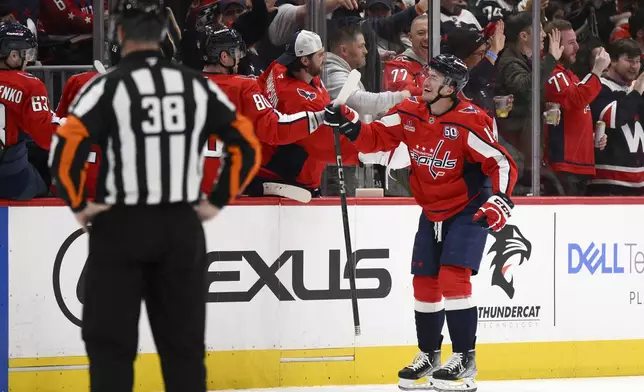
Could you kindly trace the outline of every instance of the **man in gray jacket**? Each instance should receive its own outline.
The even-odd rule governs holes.
[[[365,41],[360,25],[345,23],[341,20],[335,23],[334,28],[328,31],[328,38],[329,50],[325,64],[324,83],[332,99],[335,99],[346,82],[349,74],[354,69],[360,69],[365,67],[367,52]],[[365,90],[364,86],[361,82],[358,89],[346,100],[346,105],[357,111],[360,115],[361,121],[370,122],[379,117],[407,97],[411,96],[409,91],[371,93]]]
[[[335,99],[346,82],[349,74],[354,69],[359,69],[365,67],[367,52],[364,35],[361,30],[361,26],[357,24],[352,24],[345,20],[332,21],[332,28],[328,29],[328,37],[329,51],[324,65],[323,80],[331,99]],[[371,122],[380,117],[393,107],[411,95],[409,91],[386,92],[374,93],[366,91],[364,85],[360,83],[357,90],[347,99],[346,105],[357,111],[362,122]],[[390,162],[389,153],[377,153],[373,154],[359,154],[362,163],[377,164],[387,166]],[[405,144],[401,144],[400,149],[404,150],[394,155],[403,158],[402,168],[407,166],[408,156]],[[389,194],[406,195],[403,189],[398,189],[392,184]],[[384,166],[379,172],[381,185],[387,184]],[[336,175],[332,169],[328,174],[331,180]],[[355,174],[360,178],[364,173],[359,171]],[[347,171],[348,177],[352,176],[351,171]],[[367,178],[369,173],[367,168]]]

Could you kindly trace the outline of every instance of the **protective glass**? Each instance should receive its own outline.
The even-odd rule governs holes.
[[[37,48],[31,48],[29,49],[24,49],[19,51],[20,55],[21,58],[28,62],[35,62],[37,58]]]

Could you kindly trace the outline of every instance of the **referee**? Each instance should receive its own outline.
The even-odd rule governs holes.
[[[163,59],[159,50],[167,19],[164,0],[118,0],[110,15],[122,50],[122,59],[116,69],[89,82],[73,103],[65,125],[59,128],[53,140],[50,159],[52,172],[59,193],[70,206],[82,226],[92,223],[87,264],[82,335],[90,362],[91,392],[131,392],[133,387],[133,365],[137,352],[141,300],[145,300],[152,331],[160,358],[167,392],[204,392],[206,388],[205,354],[206,262],[205,238],[201,221],[212,218],[247,185],[259,168],[260,148],[250,121],[235,113],[235,108],[216,85],[196,73]],[[226,146],[227,152],[218,181],[205,201],[199,194],[203,148],[208,137],[218,137]],[[88,202],[84,192],[86,160],[92,144],[98,145],[102,152],[95,203]]]

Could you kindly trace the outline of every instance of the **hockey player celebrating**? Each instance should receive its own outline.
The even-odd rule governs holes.
[[[477,373],[475,361],[475,345],[477,325],[477,308],[473,300],[470,278],[478,272],[489,230],[498,231],[504,227],[513,207],[510,196],[517,178],[516,165],[504,148],[498,143],[492,119],[477,106],[457,100],[456,95],[468,81],[468,69],[462,61],[451,55],[439,55],[430,61],[421,97],[407,99],[390,110],[381,120],[363,125],[351,109],[326,106],[325,121],[351,140],[359,151],[364,153],[392,150],[402,141],[408,146],[412,169],[410,179],[412,194],[423,210],[413,248],[412,263],[416,329],[420,352],[410,365],[399,371],[401,389],[436,389],[440,391],[473,391],[476,387],[473,379]],[[444,365],[440,366],[441,332],[446,318],[454,353]],[[428,383],[419,384],[417,380],[430,375]]]
[[[245,45],[241,36],[236,30],[220,25],[207,25],[200,37],[199,45],[205,65],[203,70],[205,76],[217,84],[239,110],[240,114],[246,117],[253,123],[256,135],[260,141],[268,145],[283,145],[293,143],[307,137],[323,124],[323,110],[317,111],[304,111],[286,115],[275,110],[261,91],[258,82],[254,77],[242,76],[237,74],[240,59],[244,56]],[[215,179],[217,178],[220,160],[211,158],[205,160],[204,175],[202,187],[203,192],[209,192]],[[223,149],[215,147],[215,151]],[[213,143],[209,143],[211,149]]]

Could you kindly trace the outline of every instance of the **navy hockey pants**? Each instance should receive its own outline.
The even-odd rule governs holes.
[[[463,211],[439,224],[430,221],[425,214],[421,213],[418,230],[416,234],[413,250],[411,271],[413,275],[432,276],[438,276],[440,265],[446,265],[464,267],[472,270],[473,275],[478,273],[488,234],[486,230],[472,221],[473,216],[478,209],[485,201],[484,197],[479,196],[467,205]]]

